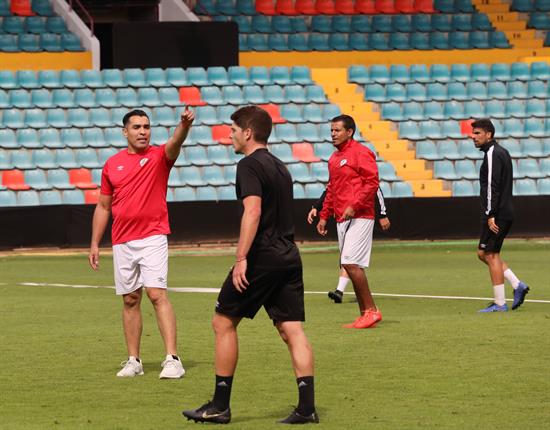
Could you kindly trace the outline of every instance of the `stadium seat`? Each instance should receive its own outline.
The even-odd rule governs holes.
[[[476,195],[472,182],[467,180],[452,181],[452,195],[456,197],[471,196]]]
[[[420,141],[416,143],[416,157],[424,159],[434,161],[432,160],[437,160],[442,158],[438,153],[437,147],[434,142],[430,141]]]
[[[434,177],[447,180],[453,180],[460,179],[455,170],[453,162],[448,160],[443,160],[439,161],[434,161]]]
[[[48,182],[46,176],[45,171],[40,169],[34,169],[32,170],[26,170],[24,176],[25,174],[25,181],[32,189],[37,190],[45,190],[53,188]]]
[[[16,169],[20,169],[24,170],[27,169],[31,169],[35,167],[32,162],[31,156],[31,152],[26,150],[18,150],[16,151],[12,151],[11,163]]]
[[[230,136],[231,130],[228,125],[217,125],[212,128],[212,141],[217,142],[221,144],[230,145],[232,142]]]
[[[399,181],[392,183],[392,187],[391,196],[397,198],[409,197],[413,197],[413,193],[411,185],[408,183],[400,181]]]
[[[74,52],[83,51],[84,49],[79,38],[75,34],[71,33],[62,33],[61,36],[61,42],[62,48],[66,51],[70,51]]]
[[[11,190],[17,191],[26,190],[30,190],[30,186],[25,183],[24,174],[22,171],[15,169],[11,170],[6,170],[2,172],[2,185],[6,187]]]
[[[207,148],[207,157],[213,164],[224,166],[232,164],[233,162],[228,156],[227,147],[220,145],[214,145]]]
[[[65,169],[71,169],[78,168],[79,166],[76,161],[74,153],[72,149],[68,148],[58,149],[56,152],[56,161],[59,166]]]
[[[16,72],[16,78],[19,86],[26,89],[30,89],[39,88],[40,86],[37,75],[34,71],[30,70],[20,70]]]
[[[514,195],[538,195],[539,193],[536,181],[532,179],[527,178],[525,179],[518,179],[514,181],[514,189],[513,191]]]
[[[59,52],[63,51],[61,43],[61,38],[58,34],[52,33],[40,33],[39,45],[42,50],[52,52]]]
[[[201,173],[198,167],[194,166],[185,167],[180,169],[180,177],[184,184],[195,187],[205,185],[204,181],[202,179]]]
[[[209,185],[216,186],[226,185],[227,183],[223,175],[223,171],[221,167],[213,165],[204,167],[202,177],[204,182]]]
[[[455,170],[458,176],[463,179],[468,179],[473,180],[478,179],[479,173],[476,168],[472,160],[457,160],[455,163]]]
[[[26,128],[16,130],[16,136],[18,143],[19,147],[30,148],[40,148],[41,146],[37,131],[33,129]],[[41,113],[43,113],[39,110],[35,110]]]
[[[8,128],[16,129],[25,127],[23,112],[22,110],[12,109],[4,110],[2,120],[3,118],[3,124]]]

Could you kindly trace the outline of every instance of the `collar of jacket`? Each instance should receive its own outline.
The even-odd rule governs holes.
[[[356,141],[352,139],[348,139],[347,141],[343,143],[336,147],[337,150],[339,151],[343,151],[349,147],[354,143],[356,142]]]
[[[491,140],[485,144],[479,147],[479,150],[486,153],[492,146],[496,144],[496,141],[493,139]]]

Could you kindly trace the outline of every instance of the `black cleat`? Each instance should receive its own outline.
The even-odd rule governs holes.
[[[194,422],[207,422],[219,424],[225,424],[229,423],[231,419],[230,407],[222,411],[218,410],[211,401],[210,401],[202,406],[194,410],[186,410],[181,413],[189,420],[194,420]]]
[[[284,424],[302,424],[315,423],[319,423],[319,418],[317,412],[314,411],[312,414],[306,416],[302,415],[295,409],[288,417],[278,422]]]
[[[343,294],[342,292],[338,290],[336,290],[328,292],[328,297],[333,300],[336,304],[342,303]]]

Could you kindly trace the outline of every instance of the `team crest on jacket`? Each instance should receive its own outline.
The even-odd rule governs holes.
[[[145,158],[141,159],[139,163],[142,168],[146,163],[147,163],[148,159],[149,158]]]
[[[340,162],[340,167],[344,166],[347,162],[347,159],[342,159]]]

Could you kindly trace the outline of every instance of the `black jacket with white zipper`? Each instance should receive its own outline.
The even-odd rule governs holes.
[[[513,168],[510,155],[507,150],[499,145],[494,139],[479,148],[485,155],[480,170],[480,193],[481,215],[482,221],[492,217],[498,220],[503,220],[512,221],[514,218],[514,212],[512,199],[513,183]]]

